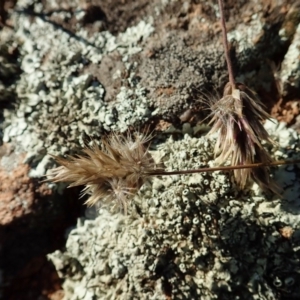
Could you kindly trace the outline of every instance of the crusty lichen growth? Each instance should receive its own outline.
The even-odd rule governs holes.
[[[226,173],[218,172],[176,176],[154,177],[152,185],[144,184],[133,200],[139,211],[139,215],[110,214],[107,210],[100,210],[99,215],[96,219],[82,222],[69,235],[64,254],[58,251],[51,255],[51,259],[63,280],[67,299],[75,299],[86,293],[97,299],[142,299],[232,299],[236,295],[242,295],[242,299],[277,299],[286,295],[288,299],[296,299],[299,283],[299,240],[295,235],[300,226],[300,218],[298,201],[300,190],[299,177],[295,171],[291,171],[289,167],[278,169],[274,176],[285,188],[282,200],[275,197],[269,202],[256,186],[255,194],[246,189],[237,193]],[[192,138],[187,134],[181,139],[169,139],[158,145],[151,153],[153,157],[162,157],[167,170],[179,169],[183,167],[193,168],[214,163],[212,143],[204,137]],[[279,144],[270,148],[271,155],[276,159],[282,159],[286,155],[293,156],[294,152],[284,150],[284,144],[292,144],[299,148],[299,136],[294,132],[268,120],[267,125],[272,137]],[[293,237],[283,237],[283,232],[288,226],[295,230]],[[281,280],[281,286],[276,285]]]

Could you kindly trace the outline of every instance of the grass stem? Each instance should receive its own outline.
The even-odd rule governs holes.
[[[240,169],[244,169],[255,168],[266,167],[283,165],[294,164],[300,163],[300,159],[288,161],[281,160],[283,161],[277,161],[266,163],[261,162],[257,163],[241,165],[229,166],[207,167],[196,169],[181,170],[175,171],[151,171],[147,173],[147,175],[152,176],[173,175],[191,174],[196,173],[206,172],[223,171],[233,170]]]
[[[227,66],[229,77],[229,81],[232,87],[232,90],[234,90],[236,85],[235,84],[234,74],[233,71],[232,64],[230,56],[230,52],[228,44],[227,36],[227,32],[225,20],[224,11],[224,1],[222,0],[218,0],[220,12],[220,16],[222,32],[222,37],[225,55]]]

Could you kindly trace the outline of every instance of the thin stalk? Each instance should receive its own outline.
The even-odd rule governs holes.
[[[229,76],[229,80],[232,87],[232,90],[235,89],[235,81],[234,76],[231,59],[230,56],[230,52],[228,44],[227,36],[227,32],[225,20],[224,11],[224,1],[222,0],[218,0],[220,12],[221,25],[222,31],[222,37],[225,55],[227,66]]]
[[[181,170],[175,171],[155,171],[147,172],[146,175],[152,176],[173,175],[191,174],[195,173],[208,172],[221,171],[225,171],[239,169],[243,169],[256,168],[274,166],[293,164],[295,164],[300,163],[300,159],[296,159],[298,160],[286,161],[278,161],[266,163],[261,162],[259,163],[248,164],[242,165],[229,166],[209,167],[202,168],[196,169]]]

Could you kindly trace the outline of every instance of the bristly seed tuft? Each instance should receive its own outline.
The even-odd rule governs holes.
[[[241,83],[237,83],[235,88],[228,82],[224,89],[224,93],[222,98],[214,103],[211,108],[212,112],[211,114],[212,118],[209,124],[214,123],[208,135],[219,132],[214,151],[217,164],[224,165],[229,158],[233,166],[237,165],[250,164],[258,162],[263,162],[267,164],[273,162],[271,157],[262,144],[262,140],[273,143],[262,123],[262,121],[271,117],[265,110],[263,105],[254,92]],[[256,182],[265,190],[270,190],[277,193],[279,192],[278,188],[271,180],[269,176],[269,167],[265,167],[249,169],[238,169],[234,170],[234,177],[237,184],[240,188],[244,188],[250,177]]]
[[[96,145],[84,149],[82,154],[68,157],[67,158],[53,157],[61,166],[51,170],[48,175],[48,180],[55,182],[70,182],[70,187],[85,185],[82,195],[91,195],[85,203],[90,206],[100,203],[108,205],[114,203],[113,207],[120,207],[126,214],[129,200],[137,193],[140,188],[149,177],[147,173],[154,170],[160,170],[148,151],[146,144],[151,139],[151,135],[143,135],[136,132],[132,135],[128,133],[126,136],[120,136],[112,133],[108,138],[103,140],[101,148]]]

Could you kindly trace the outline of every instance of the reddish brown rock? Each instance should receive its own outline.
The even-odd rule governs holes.
[[[67,227],[73,224],[78,215],[78,207],[73,206],[78,204],[78,194],[65,194],[62,199],[51,190],[42,180],[34,179],[29,177],[30,166],[22,163],[25,155],[18,155],[6,144],[0,148],[0,254],[0,269],[3,273],[3,283],[5,287],[3,293],[4,299],[46,299],[59,300],[63,298],[63,293],[60,280],[52,264],[47,260],[46,255],[58,249],[62,248],[65,242],[64,233]]]

